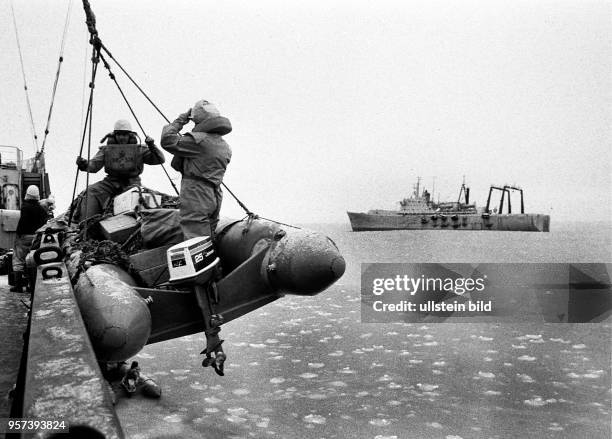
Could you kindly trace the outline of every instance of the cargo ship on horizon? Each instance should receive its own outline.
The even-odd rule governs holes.
[[[477,209],[475,203],[470,205],[470,189],[463,182],[457,202],[434,202],[432,196],[426,189],[420,190],[420,179],[418,179],[412,196],[399,200],[400,210],[386,210],[380,209],[370,210],[366,213],[358,212],[347,212],[353,231],[415,230],[482,230],[548,232],[550,227],[550,216],[542,214],[528,214],[524,213],[523,189],[513,186],[491,186],[485,208]],[[512,213],[511,196],[511,191],[518,191],[520,195],[521,213]],[[501,192],[499,208],[491,208],[491,196],[495,190]],[[503,213],[505,201],[507,206],[507,213]]]

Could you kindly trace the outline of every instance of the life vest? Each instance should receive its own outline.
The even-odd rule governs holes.
[[[106,173],[111,176],[120,177],[134,177],[139,175],[143,167],[143,161],[141,151],[140,153],[141,146],[137,144],[109,144],[105,146],[104,157],[104,165]]]

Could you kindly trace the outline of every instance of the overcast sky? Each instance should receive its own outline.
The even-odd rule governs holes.
[[[483,206],[491,184],[518,184],[525,190],[526,211],[551,214],[553,221],[611,218],[612,46],[611,5],[610,1],[315,1],[301,2],[275,1],[91,1],[102,42],[171,120],[202,98],[210,100],[232,121],[234,131],[225,137],[234,153],[224,182],[255,213],[285,222],[348,222],[346,211],[396,207],[396,201],[409,194],[418,176],[431,189],[434,176],[436,198],[456,200],[463,177],[472,189],[472,199]],[[45,150],[52,188],[61,207],[69,205],[81,139],[84,85],[90,74],[90,53],[81,1],[74,0],[53,116]],[[69,0],[13,0],[36,129],[42,139]],[[0,144],[21,146],[29,157],[34,151],[9,0],[1,0],[0,29],[2,126]],[[92,155],[117,118],[127,118],[137,125],[105,70],[100,65],[94,99]],[[146,130],[158,142],[165,121],[133,88],[118,67],[111,66]],[[147,166],[143,175],[144,184],[168,192],[173,191],[161,169]],[[242,217],[240,209],[226,192],[222,212],[223,216]],[[166,152],[168,171],[179,186],[180,176],[169,167],[170,155]],[[78,188],[83,189],[85,178],[81,173]]]

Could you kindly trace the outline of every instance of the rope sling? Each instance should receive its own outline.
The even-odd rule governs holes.
[[[89,43],[93,45],[92,64],[92,75],[90,85],[90,95],[79,156],[82,156],[85,136],[85,132],[89,131],[87,154],[88,162],[90,158],[91,144],[91,129],[93,113],[93,96],[95,85],[95,78],[99,61],[102,60],[104,67],[108,70],[109,76],[115,84],[146,139],[146,133],[136,114],[121,87],[117,81],[116,76],[112,71],[109,63],[103,54],[106,54],[119,68],[136,88],[161,116],[168,124],[170,121],[160,109],[113,55],[108,48],[104,45],[99,37],[96,27],[96,19],[88,0],[83,0],[83,5],[86,16],[86,23],[90,36]],[[224,182],[220,182],[223,187],[235,200],[238,204],[245,212],[250,221],[257,218],[266,219],[264,220],[291,227],[296,227],[270,219],[261,217],[250,210],[229,188]],[[69,216],[69,224],[73,218],[74,204],[79,171],[77,167],[71,203],[71,208]],[[178,197],[179,192],[163,164],[161,166]],[[87,172],[87,180],[86,187],[89,187],[89,175]],[[85,203],[87,203],[88,190],[85,193]],[[89,121],[89,127],[86,126]]]

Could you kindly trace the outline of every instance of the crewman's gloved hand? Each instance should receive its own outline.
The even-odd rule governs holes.
[[[85,159],[79,156],[76,160],[76,163],[79,169],[79,170],[83,171],[87,169],[88,161]]]
[[[150,136],[146,136],[145,140],[145,144],[149,147],[153,147],[155,144],[154,139],[151,137]]]
[[[189,110],[183,113],[179,114],[179,116],[173,121],[171,125],[173,125],[176,131],[180,131],[183,127],[185,125],[190,121],[191,115],[191,107]]]

